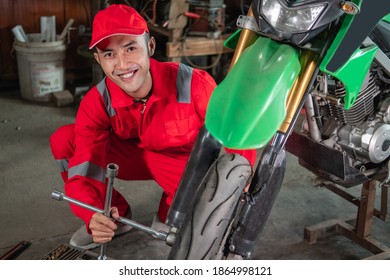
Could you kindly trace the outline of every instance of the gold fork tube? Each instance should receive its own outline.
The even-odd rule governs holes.
[[[230,71],[234,65],[238,60],[244,50],[255,42],[259,35],[253,31],[252,31],[248,29],[242,29],[232,60],[228,71]],[[248,11],[247,16],[252,17],[254,16],[251,6]]]
[[[294,117],[295,113],[298,109],[300,103],[308,86],[317,64],[318,55],[316,53],[309,51],[304,51],[301,57],[301,64],[302,68],[301,72],[299,76],[294,83],[294,84],[288,95],[286,103],[287,113],[286,117],[281,126],[279,130],[281,132],[286,133]]]
[[[286,117],[279,130],[281,132],[286,133],[292,121],[296,111],[297,111],[301,100],[302,99],[316,66],[318,55],[310,51],[304,51],[301,57],[301,64],[302,68],[301,73],[294,83],[294,84],[288,95],[286,103],[287,113]],[[228,71],[230,71],[237,61],[245,49],[254,43],[259,36],[256,32],[246,29],[242,29],[230,66]],[[248,11],[247,16],[253,17],[254,15],[251,6]]]

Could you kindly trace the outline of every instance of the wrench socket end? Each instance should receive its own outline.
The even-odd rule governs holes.
[[[52,198],[59,201],[63,200],[63,193],[59,191],[55,191],[57,190],[53,191],[51,197],[52,195]]]
[[[118,173],[119,167],[117,164],[113,163],[109,163],[107,166],[107,177],[110,178],[114,178],[116,177]]]

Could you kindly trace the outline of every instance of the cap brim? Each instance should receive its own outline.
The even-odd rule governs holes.
[[[137,30],[133,29],[131,30],[124,30],[113,32],[106,33],[92,41],[91,42],[89,46],[89,49],[91,49],[101,42],[102,41],[109,37],[117,35],[123,35],[138,36],[142,36],[147,31],[141,30]]]

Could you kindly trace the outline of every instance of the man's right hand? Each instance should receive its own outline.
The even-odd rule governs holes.
[[[111,216],[112,218],[104,216],[103,214],[99,213],[95,213],[92,217],[89,224],[89,229],[90,229],[92,233],[93,241],[96,243],[105,243],[111,241],[114,236],[114,230],[116,230],[118,226],[115,223],[113,219],[118,219],[119,217],[119,213],[118,208],[114,207],[110,209]]]

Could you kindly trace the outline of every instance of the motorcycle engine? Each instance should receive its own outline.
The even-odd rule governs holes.
[[[379,163],[387,159],[390,154],[390,104],[389,85],[386,86],[387,90],[382,90],[381,83],[373,71],[368,75],[355,103],[349,110],[345,110],[340,102],[336,102],[336,100],[341,100],[345,93],[345,89],[342,84],[334,80],[327,80],[328,94],[324,97],[323,94],[319,103],[323,122],[321,132],[324,144],[341,151],[347,154],[351,160],[350,164],[354,166],[367,163],[368,162]]]

